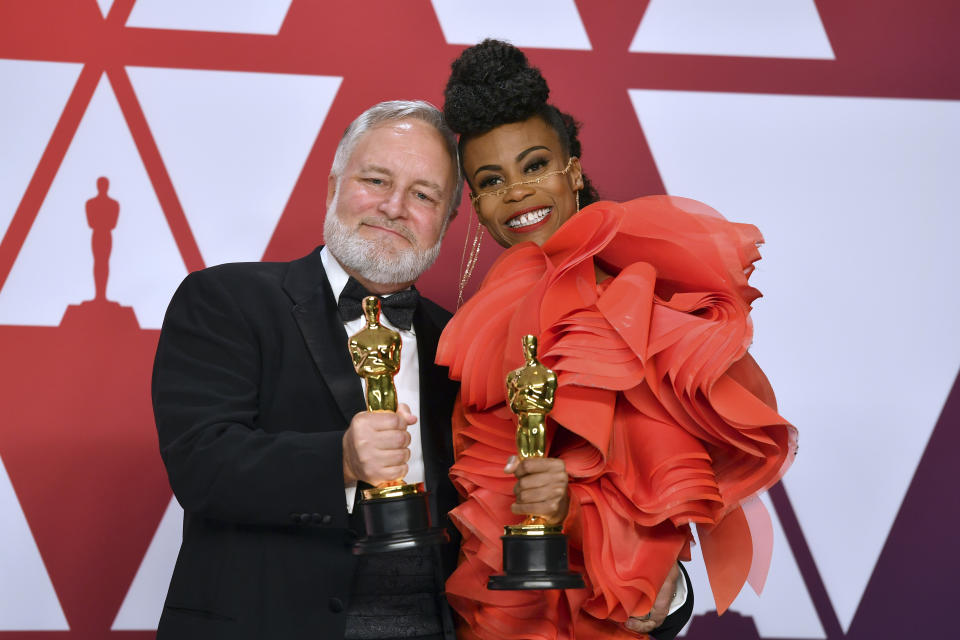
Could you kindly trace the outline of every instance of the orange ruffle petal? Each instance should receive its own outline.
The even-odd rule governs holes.
[[[716,525],[698,527],[699,540],[718,614],[725,612],[741,590],[749,575],[753,556],[753,549],[749,526],[742,510],[738,508],[728,514]]]

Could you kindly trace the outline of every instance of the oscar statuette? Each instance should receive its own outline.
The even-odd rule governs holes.
[[[492,590],[558,589],[576,589],[585,587],[581,574],[569,571],[567,538],[562,532],[562,524],[547,524],[543,516],[529,515],[521,524],[505,526],[505,535],[501,537],[504,574],[490,576],[487,587]],[[507,395],[511,410],[517,417],[516,442],[520,458],[544,457],[546,447],[546,416],[553,407],[557,385],[556,375],[537,360],[537,337],[532,335],[525,335],[522,340],[525,362],[523,366],[509,373],[506,379]]]
[[[449,537],[445,529],[431,526],[428,504],[428,494],[423,483],[408,484],[401,478],[364,490],[360,504],[367,535],[353,544],[352,552],[357,555],[395,551],[448,541]],[[374,412],[388,411],[395,412],[398,404],[396,389],[393,378],[399,370],[402,342],[398,333],[380,324],[380,300],[375,296],[367,296],[362,302],[366,326],[348,339],[348,347],[356,372],[365,380],[367,410]]]

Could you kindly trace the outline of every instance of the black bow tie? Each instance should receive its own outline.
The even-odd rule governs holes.
[[[409,330],[412,324],[415,309],[419,300],[420,294],[414,287],[391,294],[387,297],[380,297],[381,303],[381,312],[397,329]],[[363,316],[362,301],[365,297],[372,295],[364,286],[351,276],[338,301],[338,308],[342,321],[347,322]]]

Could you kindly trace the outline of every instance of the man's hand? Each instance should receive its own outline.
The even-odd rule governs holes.
[[[568,477],[563,460],[554,458],[528,458],[521,461],[516,456],[512,456],[503,471],[515,474],[517,481],[513,489],[517,500],[511,507],[512,512],[519,515],[533,514],[545,517],[548,524],[561,524],[566,517],[569,506],[569,499],[567,491]]]
[[[406,463],[410,456],[409,446],[411,437],[406,428],[417,421],[406,404],[400,403],[396,412],[362,412],[355,415],[343,437],[343,470],[345,487],[361,480],[375,486],[380,483],[399,479],[404,477],[408,471]]]
[[[680,571],[678,565],[674,563],[663,585],[657,595],[653,606],[648,616],[640,617],[630,617],[625,624],[628,630],[638,633],[649,633],[663,624],[669,612],[669,608],[677,588],[677,584],[680,577]]]

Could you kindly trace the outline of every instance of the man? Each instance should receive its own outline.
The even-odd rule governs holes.
[[[454,568],[457,540],[437,548],[356,558],[350,546],[362,528],[353,509],[357,485],[404,477],[408,482],[426,481],[434,524],[454,530],[445,516],[457,499],[446,473],[452,462],[449,420],[456,388],[434,361],[437,339],[450,314],[409,288],[434,260],[462,189],[454,137],[435,108],[423,102],[387,102],[372,107],[351,124],[338,147],[329,179],[324,247],[290,263],[225,264],[188,275],[175,295],[164,320],[154,369],[153,398],[161,451],[174,492],[185,512],[183,541],[158,630],[159,639],[423,638],[453,639],[453,625],[442,595],[444,577]],[[362,385],[347,350],[347,338],[365,325],[359,306],[363,291],[384,296],[382,322],[402,335],[401,369],[395,380],[400,405],[396,413],[366,412]]]

